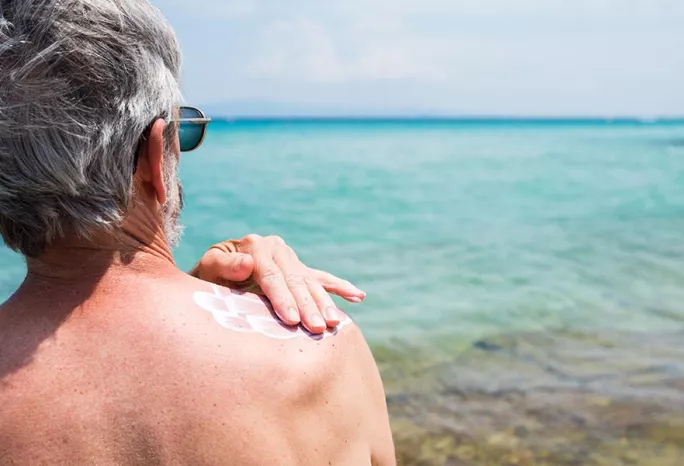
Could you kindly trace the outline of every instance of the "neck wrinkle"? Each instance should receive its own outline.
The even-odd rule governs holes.
[[[90,239],[66,238],[53,244],[39,258],[27,258],[27,276],[25,284],[43,284],[75,286],[96,282],[106,275],[136,274],[167,270],[177,269],[171,252],[160,229],[150,226],[148,222],[138,220],[133,217],[126,220],[123,230],[113,233],[102,233]]]
[[[148,222],[139,220],[136,214],[125,221],[123,229],[128,243],[136,249],[144,251],[164,259],[169,262],[174,263],[173,255],[167,243],[165,235],[159,226],[151,226]]]
[[[122,230],[125,234],[125,239],[133,246],[138,249],[143,249],[152,254],[160,257],[174,264],[173,256],[168,244],[167,239],[162,227],[163,221],[159,209],[159,205],[155,203],[153,207],[136,199],[131,202],[129,209],[129,213],[124,221]]]

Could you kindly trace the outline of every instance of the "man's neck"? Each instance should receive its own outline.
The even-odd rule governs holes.
[[[23,288],[48,287],[52,289],[66,287],[73,289],[83,286],[91,287],[104,280],[131,275],[149,274],[156,275],[177,270],[171,252],[162,237],[147,238],[144,244],[127,232],[122,232],[96,235],[87,240],[72,237],[63,239],[51,245],[39,258],[27,258],[28,273]]]

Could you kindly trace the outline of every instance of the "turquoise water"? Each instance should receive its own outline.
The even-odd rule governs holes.
[[[588,330],[657,331],[684,328],[684,177],[684,124],[485,122],[270,122],[214,123],[203,149],[181,156],[181,171],[187,202],[183,219],[188,231],[176,255],[181,266],[188,269],[212,242],[253,232],[282,235],[307,263],[346,277],[368,292],[368,301],[360,307],[346,306],[373,344],[410,342],[428,347],[440,341],[467,342],[502,332],[572,329]],[[4,249],[0,253],[0,296],[6,298],[23,277],[23,261]]]
[[[178,263],[187,270],[213,242],[254,232],[280,235],[293,245],[305,262],[350,279],[368,292],[367,302],[359,307],[346,306],[371,342],[383,376],[400,465],[492,464],[617,465],[628,464],[681,465],[684,434],[684,263],[684,123],[508,122],[271,122],[213,123],[204,148],[181,156],[181,171],[187,202],[183,220],[188,229],[177,255]],[[0,298],[8,296],[23,277],[23,263],[16,255],[0,248]]]

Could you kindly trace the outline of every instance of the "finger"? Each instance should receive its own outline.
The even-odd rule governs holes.
[[[311,280],[308,284],[308,289],[324,319],[328,328],[335,328],[340,324],[341,318],[337,308],[329,294],[326,291],[317,281]]]
[[[328,292],[339,296],[348,301],[355,303],[361,303],[366,297],[366,293],[359,289],[348,281],[339,278],[327,272],[311,269],[312,277],[316,279],[323,287]]]
[[[250,278],[254,270],[255,263],[253,258],[249,255],[238,253],[220,253],[217,257],[218,265],[217,272],[222,279],[231,282],[243,282]]]
[[[274,249],[273,260],[280,270],[285,274],[287,286],[295,300],[301,321],[305,328],[314,334],[320,334],[324,332],[327,327],[326,323],[318,308],[314,299],[309,291],[307,282],[304,274],[294,272],[292,271],[303,270],[308,273],[308,269],[301,264],[295,252],[280,239],[280,247]]]
[[[282,321],[287,324],[292,326],[297,325],[301,322],[295,299],[290,290],[280,269],[274,261],[270,258],[262,258],[256,260],[253,277],[256,282],[261,288],[273,307],[275,312]]]
[[[313,334],[322,334],[327,328],[325,321],[320,312],[315,300],[311,294],[307,282],[303,276],[299,275],[289,275],[286,279],[289,289],[295,299],[303,326]]]

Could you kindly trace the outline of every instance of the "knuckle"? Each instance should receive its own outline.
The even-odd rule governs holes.
[[[284,239],[279,236],[275,235],[271,235],[266,238],[271,243],[276,245],[281,246],[286,244],[284,240]]]
[[[320,286],[320,285],[319,281],[316,278],[308,276],[303,278],[306,285],[311,286]]]
[[[326,293],[326,294],[320,296],[320,306],[323,308],[329,308],[331,307],[337,309],[337,307],[334,302],[332,298]]]
[[[305,313],[310,314],[320,313],[318,307],[316,303],[311,296],[302,296],[298,301],[299,306]]]
[[[321,315],[320,311],[318,309],[315,304],[316,303],[308,302],[306,303],[305,303],[300,306],[303,310],[304,314],[304,318],[309,322],[311,318],[316,315]]]
[[[289,273],[291,274],[286,274],[285,280],[289,287],[305,287],[306,285],[306,279],[302,275]]]
[[[272,283],[283,279],[282,273],[278,269],[272,268],[264,270],[261,274],[262,280],[268,283]]]
[[[256,234],[248,234],[243,238],[243,242],[247,244],[255,244],[261,242],[263,239],[260,235]]]

